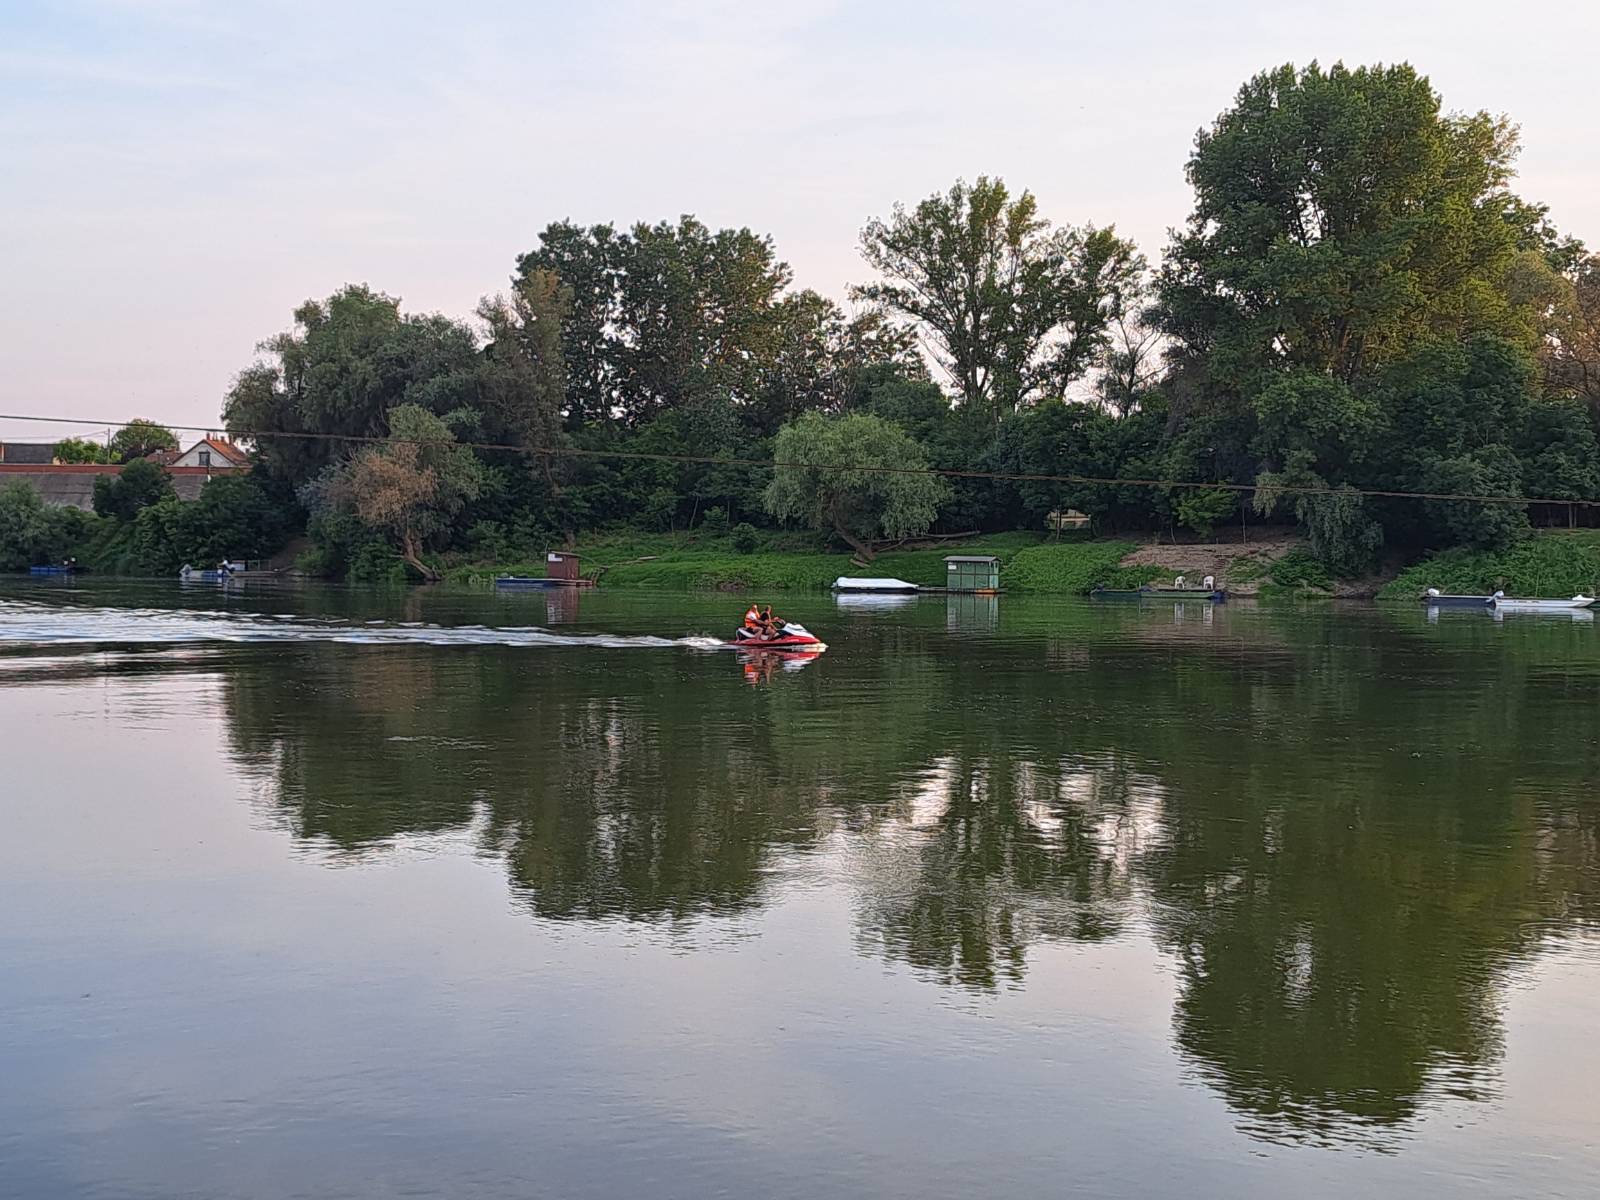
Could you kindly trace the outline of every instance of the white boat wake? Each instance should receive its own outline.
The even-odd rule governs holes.
[[[0,643],[44,645],[81,644],[175,644],[216,642],[240,644],[318,642],[367,645],[501,646],[516,647],[684,648],[705,651],[731,648],[722,639],[706,636],[691,636],[673,639],[647,635],[578,634],[557,633],[538,626],[494,627],[475,625],[452,626],[374,621],[362,624],[315,617],[140,608],[66,607],[0,600]]]

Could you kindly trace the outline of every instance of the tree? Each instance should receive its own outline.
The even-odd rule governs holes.
[[[107,449],[103,446],[90,440],[75,438],[66,438],[56,443],[53,449],[53,457],[56,462],[66,464],[102,464],[108,462]]]
[[[488,327],[490,340],[484,351],[483,408],[487,422],[485,435],[492,442],[506,437],[530,451],[556,447],[564,441],[563,414],[567,389],[567,375],[561,347],[563,323],[572,304],[572,290],[552,271],[534,267],[518,280],[511,296],[483,300],[478,314]],[[537,453],[528,465],[540,473],[553,493],[557,488],[551,455]]]
[[[153,421],[135,417],[114,434],[110,442],[110,453],[115,461],[125,463],[161,450],[175,451],[179,449],[179,440],[171,430]]]
[[[308,301],[295,311],[296,328],[263,342],[260,348],[274,360],[253,365],[240,373],[224,401],[224,420],[230,431],[255,437],[259,464],[272,476],[297,487],[368,440],[385,437],[390,410],[409,404],[438,415],[475,407],[479,400],[480,367],[476,337],[470,327],[441,315],[402,315],[399,301],[362,285],[349,285],[325,301]],[[272,437],[276,433],[311,436]]]
[[[1404,356],[1421,341],[1491,332],[1533,348],[1559,291],[1535,213],[1508,190],[1518,141],[1514,125],[1486,114],[1447,116],[1429,82],[1409,66],[1322,69],[1314,63],[1300,72],[1287,65],[1252,78],[1211,128],[1198,133],[1186,173],[1196,192],[1195,209],[1169,249],[1158,285],[1160,321],[1180,357],[1202,361],[1212,396],[1248,401],[1280,368],[1310,369],[1349,383]]]
[[[914,321],[929,339],[934,357],[953,380],[964,403],[989,408],[997,418],[1038,395],[1058,394],[1087,371],[1106,344],[1107,325],[1123,310],[1145,266],[1132,244],[1116,237],[1113,228],[1057,228],[1038,214],[1036,199],[1026,190],[1014,200],[1003,181],[980,176],[972,186],[959,179],[946,193],[932,195],[909,211],[897,204],[889,221],[871,220],[861,234],[862,256],[886,281],[854,288],[854,295]]]
[[[751,423],[764,436],[806,411],[839,413],[873,380],[887,373],[903,379],[926,380],[926,370],[916,350],[916,333],[908,327],[891,321],[880,311],[868,311],[849,318],[838,305],[809,289],[785,297],[776,305],[777,335],[772,361],[765,366],[761,397]]]
[[[1559,394],[1575,397],[1588,405],[1596,420],[1600,422],[1600,254],[1583,259],[1575,268],[1572,295],[1557,320],[1552,338],[1543,346],[1541,356],[1548,386]]]
[[[42,538],[45,506],[38,492],[24,480],[18,479],[0,487],[0,571],[23,571],[36,563]]]
[[[392,540],[405,562],[426,580],[438,580],[439,573],[421,557],[429,542],[445,532],[467,502],[479,494],[484,468],[470,450],[453,444],[456,437],[445,421],[417,405],[401,405],[389,413],[389,437],[383,444],[366,446],[345,463],[334,467],[306,492],[307,508],[329,508],[351,515],[364,526]]]
[[[175,495],[172,482],[166,470],[148,459],[136,459],[128,464],[114,477],[101,475],[95,481],[93,504],[96,514],[123,522],[133,521],[143,508]]]
[[[833,531],[865,560],[873,558],[871,543],[874,538],[904,538],[926,532],[937,518],[939,506],[949,493],[943,481],[929,472],[921,447],[899,428],[879,418],[861,413],[831,419],[809,412],[782,428],[777,436],[774,454],[779,464],[764,497],[768,513],[781,520],[799,519],[816,529]]]
[[[568,424],[617,418],[636,426],[697,396],[721,389],[742,407],[754,402],[778,347],[780,316],[776,304],[793,277],[788,265],[777,259],[771,239],[745,228],[713,230],[688,214],[676,222],[638,223],[622,235],[606,224],[586,230],[564,223],[552,225],[541,236],[541,247],[519,258],[519,278],[538,270],[552,271],[574,292],[562,348],[570,373]]]

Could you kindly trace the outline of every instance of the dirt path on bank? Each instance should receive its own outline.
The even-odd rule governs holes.
[[[1150,566],[1160,568],[1164,576],[1156,582],[1168,583],[1181,574],[1196,586],[1206,575],[1213,575],[1219,585],[1238,595],[1245,596],[1254,594],[1259,583],[1267,578],[1272,563],[1293,549],[1305,547],[1305,539],[1291,533],[1273,530],[1252,535],[1247,542],[1240,539],[1206,543],[1156,543],[1143,545],[1122,559],[1123,566]]]

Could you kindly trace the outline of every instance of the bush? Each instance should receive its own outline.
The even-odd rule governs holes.
[[[406,564],[397,552],[385,542],[373,539],[358,546],[345,565],[345,578],[353,582],[382,583],[405,583],[409,577]]]
[[[171,479],[163,468],[148,460],[138,459],[126,465],[115,477],[102,475],[95,479],[93,505],[96,514],[125,522],[134,520],[144,508],[175,496]]]
[[[1532,536],[1501,552],[1476,552],[1458,549],[1440,553],[1408,568],[1380,592],[1379,599],[1415,600],[1430,586],[1452,594],[1485,595],[1501,589],[1510,595],[1528,597],[1568,597],[1580,592],[1591,595],[1600,577],[1600,533],[1585,531],[1575,533],[1555,532]]]
[[[758,530],[747,522],[741,522],[731,531],[731,538],[734,549],[741,554],[748,555],[753,553],[760,543],[760,535]]]
[[[1304,589],[1308,588],[1326,591],[1332,590],[1333,580],[1324,564],[1313,554],[1305,549],[1294,548],[1271,565],[1270,573],[1273,583],[1285,588]]]
[[[1120,560],[1134,548],[1131,544],[1118,542],[1091,542],[1084,543],[1041,545],[1021,550],[1002,568],[1001,583],[1006,590],[1020,592],[1041,592],[1085,595],[1100,583],[1116,589],[1136,587],[1155,577],[1158,572],[1154,567],[1121,567]]]

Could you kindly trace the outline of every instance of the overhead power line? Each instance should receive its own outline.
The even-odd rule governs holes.
[[[1225,490],[1240,493],[1263,491],[1288,495],[1356,495],[1373,498],[1449,501],[1498,504],[1600,507],[1600,500],[1356,488],[1342,486],[1238,483],[1150,478],[1099,477],[1075,474],[1000,472],[969,468],[897,467],[872,464],[817,464],[791,461],[560,446],[539,446],[455,440],[421,439],[299,431],[264,431],[230,430],[228,437],[258,442],[274,439],[427,447],[453,447],[517,454],[530,457],[606,459],[762,469],[802,469],[890,475],[934,475],[939,477],[1014,482],[1058,483],[1099,486],[1127,486],[1179,489]],[[0,414],[0,420],[112,428],[124,428],[131,422]],[[217,427],[148,421],[171,430],[213,433]]]

